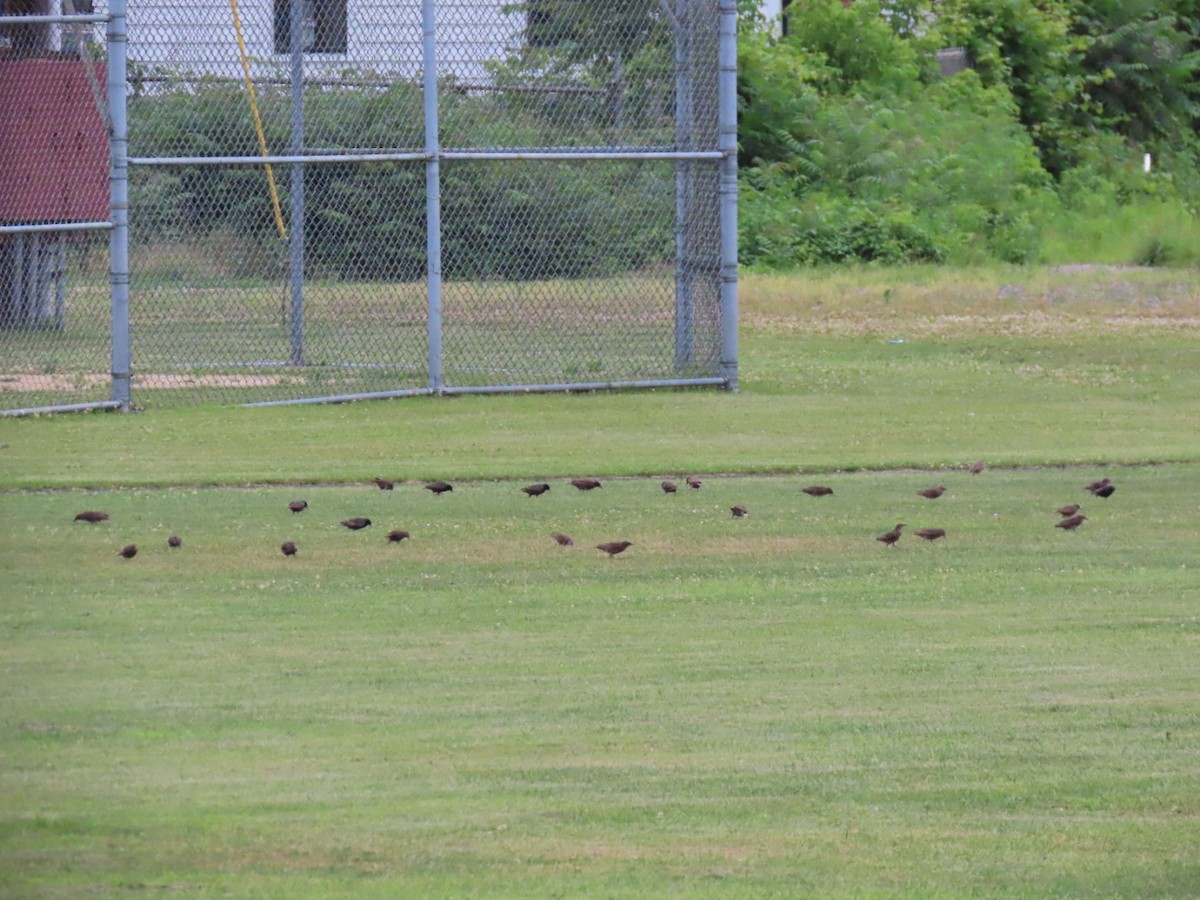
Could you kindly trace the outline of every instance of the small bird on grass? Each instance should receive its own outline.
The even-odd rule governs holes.
[[[834,492],[832,488],[821,485],[813,485],[801,489],[803,493],[814,497],[818,497],[832,495]]]
[[[551,537],[561,546],[574,546],[574,541],[570,536],[562,532],[556,531],[551,533]]]
[[[698,477],[692,476],[688,476],[685,480],[689,487],[695,489],[700,489],[703,482]]]
[[[394,482],[380,477],[372,478],[373,483],[376,484],[379,489],[385,491],[390,491],[394,489]]]
[[[677,492],[678,486],[673,482],[669,480],[665,480],[661,482],[661,487],[664,493],[669,494],[673,494]]]
[[[125,559],[131,559],[136,556],[138,552],[138,548],[136,544],[129,544],[117,551],[117,555],[118,555]]]
[[[924,489],[917,492],[919,495],[927,499],[938,499],[946,490],[946,486],[938,486]]]
[[[426,484],[423,488],[430,491],[438,497],[447,492],[453,492],[452,485],[444,481],[434,481]]]
[[[392,543],[397,543],[412,536],[409,531],[401,529],[391,530],[387,535],[388,541]]]
[[[903,523],[899,523],[892,530],[876,537],[876,540],[881,542],[890,547],[894,546],[900,538],[902,529],[907,526]]]
[[[576,478],[570,480],[570,484],[582,491],[588,491],[602,487],[601,481],[593,478]]]
[[[360,530],[372,525],[370,518],[356,517],[341,520],[341,525],[351,530]]]
[[[182,540],[180,536],[176,534],[173,534],[168,537],[167,542],[169,548],[179,548],[182,544]]]
[[[628,547],[632,546],[632,542],[628,541],[612,541],[597,545],[597,549],[604,552],[611,558],[625,551]]]
[[[946,533],[943,528],[936,527],[934,528],[926,528],[917,530],[913,533],[923,539],[928,541],[932,541],[945,537]]]
[[[1058,508],[1057,513],[1062,517],[1069,517],[1077,514],[1082,507],[1078,504],[1069,504]]]
[[[1093,482],[1085,486],[1083,489],[1093,494],[1096,494],[1112,483],[1106,476],[1106,478]]]
[[[1070,531],[1077,529],[1083,522],[1087,520],[1087,516],[1080,514],[1076,514],[1061,520],[1055,524],[1055,527]]]
[[[983,461],[975,461],[970,464],[968,468],[970,474],[977,475],[984,471],[985,465]]]
[[[109,514],[101,511],[92,510],[88,510],[79,513],[74,517],[74,521],[84,521],[91,524],[95,524],[110,518]]]
[[[730,507],[731,512],[733,517],[737,518],[746,517],[748,516],[748,510],[746,506],[741,504],[737,504]]]
[[[550,490],[550,485],[546,483],[540,483],[536,484],[532,484],[521,489],[521,491],[530,497],[536,497],[542,495]]]
[[[292,541],[284,541],[281,545],[281,551],[285,557],[291,557],[296,555],[298,551],[297,545]]]
[[[296,500],[289,503],[288,506],[289,510],[293,513],[298,513],[303,511],[309,506],[306,500]]]
[[[1105,499],[1109,497],[1115,492],[1116,486],[1111,483],[1099,487],[1094,493],[1095,496]]]

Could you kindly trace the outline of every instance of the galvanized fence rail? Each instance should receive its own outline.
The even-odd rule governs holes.
[[[47,15],[0,16],[0,100],[0,135],[21,144],[45,197],[0,204],[0,295],[0,405],[13,408],[144,407],[196,402],[278,404],[426,394],[684,385],[737,386],[736,183],[736,14],[733,0],[400,0],[204,0],[188,5],[159,0],[44,0]],[[91,115],[84,137],[104,136],[102,151],[64,152],[61,125]],[[6,100],[5,67],[22,66],[28,97]],[[55,92],[46,88],[50,61],[74,80]],[[106,177],[102,210],[94,203],[98,164]]]

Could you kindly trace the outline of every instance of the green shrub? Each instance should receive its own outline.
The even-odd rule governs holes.
[[[582,277],[638,267],[672,258],[674,174],[665,163],[536,161],[503,163],[447,163],[442,166],[443,274],[448,278]],[[313,274],[365,280],[408,280],[423,277],[426,269],[425,168],[419,161],[361,164],[312,164],[305,169],[306,265]],[[203,243],[208,234],[236,235],[241,238],[239,271],[263,259],[262,277],[277,276],[274,249],[279,239],[261,166],[139,167],[131,183],[133,237],[142,244]],[[134,141],[138,155],[255,155],[258,151],[245,98],[236,86],[203,84],[193,89],[136,98]],[[343,148],[411,149],[421,145],[420,93],[413,85],[397,84],[382,90],[310,90],[306,97],[306,144],[333,152]],[[446,136],[458,146],[529,146],[577,141],[582,133],[572,119],[556,126],[527,111],[518,116],[502,97],[473,98],[450,91],[444,106]],[[275,95],[260,96],[271,147],[286,147]],[[285,218],[288,210],[288,167],[275,167]]]
[[[1016,120],[1016,105],[1004,85],[985,87],[974,73],[967,72],[916,91],[874,98],[846,97],[815,108],[801,135],[786,134],[789,149],[782,160],[749,168],[743,174],[741,221],[742,259],[755,265],[772,266],[856,260],[893,262],[991,258],[1015,263],[1036,258],[1039,242],[1037,220],[1054,202],[1049,179],[1026,132]]]

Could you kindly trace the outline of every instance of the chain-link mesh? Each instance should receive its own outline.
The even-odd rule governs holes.
[[[674,167],[670,161],[451,161],[444,166],[443,206],[446,238],[444,308],[446,383],[469,385],[539,384],[705,376],[714,373],[717,361],[716,205],[692,209],[693,227],[706,229],[713,248],[707,267],[699,259],[692,285],[689,344],[677,361],[676,272],[674,266]],[[460,207],[483,222],[483,229],[455,229]]]
[[[0,408],[25,408],[109,401],[110,348],[107,237],[102,227],[109,215],[106,81],[102,24],[83,22],[9,22],[0,23]],[[0,4],[0,15],[48,16],[50,9],[10,1]],[[91,12],[90,3],[68,1],[55,11],[78,15]]]
[[[423,9],[419,0],[198,0],[129,0],[127,74],[130,308],[134,403],[143,406],[190,402],[248,402],[421,389],[715,378],[721,365],[717,0],[448,0],[433,5],[435,78],[426,79]],[[71,286],[61,323],[10,328],[0,305],[6,371],[42,370],[52,391],[71,379],[75,397],[84,386],[105,395],[103,376],[91,383],[65,341],[75,325],[106,349],[107,311],[75,316],[84,302],[106,303],[107,276],[94,238],[65,241]],[[15,256],[0,234],[0,282]],[[57,12],[92,0],[39,0]],[[56,346],[26,360],[18,353],[53,342]],[[427,231],[436,214],[441,224],[432,244]],[[436,100],[436,136],[426,133]],[[107,147],[96,156],[107,177]]]

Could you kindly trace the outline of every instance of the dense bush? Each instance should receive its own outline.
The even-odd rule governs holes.
[[[446,163],[441,168],[443,273],[449,278],[580,277],[636,268],[670,258],[674,252],[672,221],[674,178],[668,163],[538,161]],[[386,162],[366,164],[316,164],[305,167],[306,265],[311,273],[355,279],[418,279],[426,274],[425,169],[421,162]],[[133,239],[152,244],[204,240],[207,235],[238,235],[247,256],[273,263],[279,254],[250,252],[277,243],[278,236],[262,168],[257,166],[137,167],[131,185]],[[131,140],[138,156],[255,155],[258,151],[245,97],[237,86],[212,84],[185,91],[134,98]],[[421,101],[417,88],[401,83],[380,91],[312,91],[306,98],[306,141],[311,148],[420,148]],[[460,146],[537,146],[559,134],[565,143],[590,134],[586,124],[556,108],[552,122],[534,112],[506,107],[503,96],[475,98],[449,92],[443,104],[444,138]],[[271,148],[286,148],[284,99],[267,95],[260,98]],[[285,217],[288,209],[288,166],[274,167]]]
[[[1033,262],[1048,244],[1060,256],[1072,231],[1090,235],[1083,247],[1098,248],[1097,223],[1122,222],[1125,261],[1171,262],[1196,258],[1187,236],[1200,231],[1200,10],[1195,1],[1037,0],[859,0],[846,8],[839,0],[793,2],[786,38],[754,13],[754,0],[742,0],[738,90],[741,260],[772,267],[847,261]],[[450,278],[581,277],[643,266],[672,258],[672,173],[668,164],[542,162],[510,164],[450,162],[442,165],[443,271]],[[491,67],[497,86],[543,76],[594,90],[543,94],[456,92],[448,81],[441,108],[444,146],[463,147],[672,142],[670,51],[655,2],[631,6],[625,25],[643,41],[630,56],[615,58],[610,35],[596,25],[610,14],[602,0],[556,0],[556,22],[572,35],[560,48],[531,47]],[[424,168],[419,162],[308,166],[306,188],[308,266],[312,272],[358,279],[416,279],[425,273]],[[278,238],[261,167],[135,167],[131,180],[134,238],[158,244],[188,240],[244,249],[240,273],[266,272],[279,266]],[[134,155],[257,154],[254,131],[241,85],[201,83],[184,90],[136,95],[130,104]],[[309,148],[421,148],[421,99],[418,85],[402,83],[369,90],[310,89],[304,101]],[[287,147],[287,95],[269,91],[260,97],[271,149]],[[934,51],[947,45],[967,48],[974,68],[946,79],[938,74]],[[277,167],[276,175],[287,210],[288,169]],[[1152,227],[1166,209],[1174,230]],[[608,95],[619,74],[629,90]],[[1153,171],[1142,170],[1144,152],[1153,153]]]
[[[791,6],[787,37],[749,15],[739,39],[739,136],[742,173],[741,248],[743,262],[770,267],[828,262],[933,260],[1029,262],[1038,259],[1048,229],[1076,227],[1072,216],[1110,218],[1118,207],[1144,208],[1139,223],[1165,207],[1195,211],[1200,202],[1195,126],[1200,85],[1200,27],[1194,2],[1077,3],[1066,0],[963,0],[878,2],[861,0],[845,8],[839,0],[810,0]],[[1184,240],[1160,238],[1157,229],[1140,228],[1125,244],[1131,261],[1179,261]],[[975,68],[943,79],[932,65],[937,48],[965,46]],[[1152,173],[1142,171],[1142,152],[1153,151],[1156,162]]]

